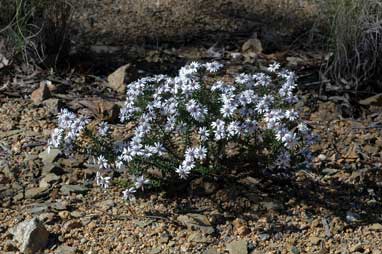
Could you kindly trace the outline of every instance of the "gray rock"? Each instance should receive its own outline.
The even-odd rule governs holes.
[[[49,211],[49,206],[47,204],[41,203],[37,203],[35,204],[30,208],[26,210],[27,213],[34,214],[39,214]]]
[[[260,235],[259,233],[259,238],[261,241],[265,241],[270,239],[270,235],[266,233],[261,233]]]
[[[115,206],[115,202],[113,200],[109,199],[109,200],[102,201],[96,204],[96,206],[100,208],[101,210],[106,211],[114,207]]]
[[[68,203],[65,201],[58,201],[55,203],[51,204],[52,209],[56,210],[57,211],[63,211],[68,209]]]
[[[41,158],[44,165],[51,164],[57,159],[61,152],[59,149],[50,149],[50,151],[47,149],[44,150],[44,151],[39,154],[39,158]]]
[[[373,105],[374,106],[381,106],[382,104],[382,93],[375,95],[359,101],[359,104],[367,106]]]
[[[212,234],[216,231],[215,230],[206,216],[201,214],[185,214],[187,215],[182,215],[178,216],[177,220],[184,225],[190,230],[199,230],[206,234]]]
[[[33,218],[32,220],[19,223],[15,228],[11,229],[11,234],[13,234],[15,239],[20,245],[19,249],[22,253],[27,254],[34,254],[45,248],[47,246],[49,235],[49,233],[42,223],[36,218]]]
[[[227,250],[228,250],[230,254],[248,254],[248,244],[246,240],[235,240],[237,241],[233,241],[227,244]]]
[[[61,193],[65,195],[70,195],[71,193],[82,194],[86,194],[88,192],[88,188],[85,187],[80,185],[74,185],[64,184],[66,185],[62,185],[62,187],[60,189]]]
[[[35,199],[43,197],[49,194],[49,188],[47,187],[36,187],[34,188],[33,188],[26,190],[25,194],[25,198],[28,199]]]
[[[360,216],[359,214],[348,211],[346,213],[346,219],[348,223],[352,223],[359,222],[360,220]]]
[[[375,223],[369,226],[369,230],[374,231],[382,232],[382,224],[378,223]]]
[[[199,231],[194,231],[196,232],[192,232],[188,237],[188,241],[192,242],[201,243],[207,243],[211,241],[210,239],[209,239],[203,234]]]
[[[51,186],[54,183],[59,181],[60,179],[60,177],[55,174],[51,173],[48,173],[48,174],[44,176],[41,180],[39,184],[39,186],[43,188],[47,188]]]
[[[60,100],[55,98],[51,98],[44,101],[43,100],[43,105],[50,111],[48,112],[54,113],[58,113],[60,109],[62,106],[62,104]]]
[[[276,211],[283,210],[284,206],[280,203],[275,201],[262,201],[264,202],[260,202],[261,207],[265,208],[267,210],[272,210]]]
[[[54,253],[57,254],[75,254],[77,252],[77,248],[66,245],[60,245],[55,251]]]
[[[336,169],[330,168],[326,168],[322,170],[322,173],[326,175],[333,175],[337,173],[339,171]]]

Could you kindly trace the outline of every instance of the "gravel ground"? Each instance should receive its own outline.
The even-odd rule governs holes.
[[[29,99],[30,91],[20,90],[20,96],[15,96],[15,90],[0,96],[0,253],[18,253],[19,246],[10,232],[18,223],[38,217],[49,232],[49,239],[44,253],[201,253],[228,253],[232,254],[251,253],[370,253],[375,254],[382,253],[381,167],[382,147],[382,135],[378,123],[382,121],[381,107],[374,105],[361,108],[358,117],[345,117],[348,109],[333,98],[322,98],[313,91],[301,92],[302,101],[299,106],[307,121],[322,138],[313,148],[315,156],[313,170],[298,170],[284,174],[262,170],[254,170],[250,173],[233,171],[225,177],[207,179],[195,178],[186,185],[145,193],[132,203],[128,203],[121,198],[122,189],[116,183],[106,193],[94,184],[95,170],[86,164],[86,158],[80,155],[69,158],[43,154],[51,131],[55,126],[55,115],[60,105],[85,113],[108,118],[107,111],[80,101],[97,101],[97,105],[118,104],[120,97],[108,90],[103,89],[97,79],[78,76],[54,81],[50,87],[51,95],[40,103],[34,103]],[[122,135],[116,124],[113,128],[116,135]],[[37,83],[28,87],[33,90],[39,87]]]

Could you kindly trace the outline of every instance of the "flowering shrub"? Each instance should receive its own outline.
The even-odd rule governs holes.
[[[183,180],[193,172],[208,173],[222,169],[230,153],[232,145],[237,149],[236,156],[244,160],[255,155],[258,165],[273,168],[289,168],[292,161],[306,161],[313,138],[307,126],[300,120],[299,115],[292,107],[298,98],[292,93],[296,86],[294,73],[281,69],[278,63],[270,65],[267,71],[255,74],[240,74],[235,77],[224,76],[220,79],[223,68],[221,64],[214,62],[203,64],[193,62],[179,69],[179,75],[175,77],[160,75],[140,79],[128,85],[126,100],[120,112],[120,122],[134,125],[129,139],[113,141],[110,136],[108,123],[103,122],[90,129],[90,120],[63,109],[58,117],[58,128],[53,131],[49,147],[61,148],[66,153],[81,149],[80,140],[87,136],[91,142],[86,147],[86,151],[94,156],[99,171],[96,178],[97,184],[105,188],[110,186],[111,172],[115,170],[128,172],[131,177],[130,186],[122,193],[126,199],[132,200],[136,191],[151,183],[148,178],[152,169],[160,170],[164,178],[177,176]]]

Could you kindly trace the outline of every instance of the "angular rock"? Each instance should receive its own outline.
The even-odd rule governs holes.
[[[366,106],[382,106],[382,93],[375,95],[359,101],[359,104]]]
[[[100,208],[104,211],[106,211],[115,206],[115,202],[113,200],[109,199],[109,200],[102,201],[96,204],[96,206]]]
[[[43,100],[43,105],[47,108],[49,112],[57,114],[62,107],[62,103],[59,99],[55,98],[51,98],[44,101]]]
[[[261,207],[263,207],[267,210],[272,210],[276,211],[283,210],[284,207],[283,204],[280,203],[276,201],[262,201],[264,202],[260,202]]]
[[[241,49],[243,53],[251,53],[258,54],[262,53],[263,49],[261,41],[257,38],[250,38],[243,44]]]
[[[210,238],[209,240],[205,235],[198,231],[194,231],[196,232],[193,232],[189,235],[188,240],[188,241],[192,242],[201,243],[206,243],[210,242]]]
[[[322,170],[322,173],[326,175],[333,175],[337,173],[339,171],[336,169],[330,168],[326,168]]]
[[[246,240],[235,240],[237,241],[233,241],[226,245],[228,246],[226,247],[230,254],[248,254],[248,244]]]
[[[369,226],[369,230],[373,231],[382,232],[382,224],[378,223],[375,223]]]
[[[49,193],[49,187],[34,187],[36,188],[27,189],[25,192],[25,198],[28,199],[35,199],[43,197],[48,195]]]
[[[45,100],[49,98],[51,96],[50,91],[48,87],[45,82],[42,82],[38,88],[32,92],[31,96],[31,100],[32,100],[34,104],[40,104]]]
[[[19,248],[22,253],[29,254],[33,254],[38,253],[46,247],[48,242],[49,233],[42,223],[36,218],[31,219],[33,220],[22,222],[10,231],[14,235],[14,239],[20,244]]]
[[[360,221],[360,216],[359,214],[348,211],[346,213],[346,219],[348,223],[355,223]]]
[[[206,234],[213,234],[215,230],[206,216],[201,214],[185,214],[187,215],[182,215],[178,216],[177,220],[187,227],[190,230],[199,230]]]
[[[131,65],[129,64],[127,64],[120,67],[111,74],[109,75],[107,79],[108,81],[107,86],[111,88],[115,91],[121,94],[124,94],[126,91],[126,86],[125,81],[126,71]]]
[[[49,149],[51,150],[45,149],[44,151],[39,154],[39,158],[41,158],[44,165],[52,164],[58,157],[60,154],[61,153],[59,149]]]
[[[39,184],[39,186],[43,188],[47,188],[51,186],[51,184],[52,184],[59,181],[60,179],[60,177],[55,174],[51,173],[50,173],[46,175],[41,179],[41,180]]]
[[[71,194],[72,193],[81,194],[85,194],[87,193],[89,189],[83,186],[79,185],[73,185],[65,184],[64,186],[63,184],[60,190],[62,194],[67,195]]]
[[[37,204],[33,204],[31,208],[27,209],[26,210],[27,213],[34,214],[39,214],[49,211],[49,205],[48,205],[44,203],[35,203]]]

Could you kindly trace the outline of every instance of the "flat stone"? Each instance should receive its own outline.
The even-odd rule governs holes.
[[[264,202],[260,202],[261,207],[265,208],[267,210],[271,210],[278,211],[283,209],[284,207],[281,203],[272,201],[262,201]]]
[[[326,175],[333,175],[337,173],[339,171],[336,169],[330,168],[326,168],[322,170],[322,173]]]
[[[126,70],[132,66],[129,64],[127,64],[120,67],[111,74],[109,75],[107,79],[108,81],[107,86],[111,88],[117,92],[121,94],[124,94],[126,91],[126,85],[125,80],[126,74]]]
[[[46,204],[42,203],[38,203],[34,205],[30,208],[26,210],[27,213],[34,214],[39,214],[49,211],[49,206]]]
[[[246,240],[236,240],[227,244],[227,250],[228,250],[230,254],[248,254],[248,244]]]
[[[382,230],[382,224],[378,223],[375,223],[369,226],[369,230],[374,231],[376,231],[381,232]]]
[[[85,194],[87,193],[89,189],[83,186],[79,185],[75,185],[63,184],[60,190],[62,194],[66,195],[70,195],[72,193],[81,194]]]
[[[346,213],[346,219],[348,223],[352,223],[359,222],[360,220],[360,216],[359,214],[348,211]]]
[[[84,216],[86,214],[83,212],[77,211],[73,211],[69,214],[74,218],[80,218]]]
[[[41,158],[44,165],[49,164],[51,164],[57,159],[61,152],[59,149],[51,148],[53,149],[49,149],[51,150],[46,149],[42,152],[39,154],[39,158]]]
[[[68,206],[67,202],[63,201],[59,201],[55,203],[52,203],[51,205],[52,209],[53,209],[57,211],[63,211],[68,209]]]
[[[206,234],[212,234],[216,231],[215,230],[206,216],[201,214],[185,214],[187,215],[182,215],[178,216],[177,220],[184,225],[190,230],[199,230]]]
[[[55,174],[51,173],[48,173],[48,174],[44,176],[41,180],[39,184],[40,187],[46,188],[51,186],[51,184],[58,182],[60,179],[60,177]]]
[[[26,190],[25,194],[25,198],[28,199],[35,199],[43,197],[48,195],[49,193],[49,188],[47,187],[37,187],[33,188]]]
[[[100,208],[101,210],[106,211],[114,207],[115,206],[115,202],[114,201],[110,199],[111,200],[108,200],[102,201],[96,204],[96,206]]]
[[[48,242],[49,233],[41,222],[36,218],[31,219],[33,220],[26,221],[19,223],[16,227],[11,230],[11,234],[13,234],[15,239],[20,245],[19,249],[22,253],[29,254],[33,254],[38,253],[45,248]]]
[[[47,108],[49,112],[57,114],[62,107],[62,103],[59,99],[55,98],[51,98],[44,101],[43,100],[43,105]]]
[[[193,232],[189,235],[188,240],[188,241],[192,242],[201,243],[207,243],[211,241],[211,240],[206,237],[206,236],[199,231],[194,231],[196,232]]]

